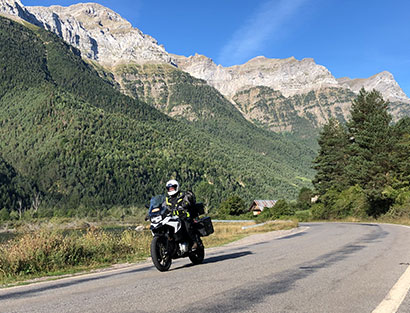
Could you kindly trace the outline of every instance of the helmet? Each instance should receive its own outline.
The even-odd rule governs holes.
[[[169,180],[166,184],[167,193],[171,196],[177,194],[179,190],[179,183],[175,180]]]

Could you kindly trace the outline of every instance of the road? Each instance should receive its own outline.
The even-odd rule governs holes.
[[[188,259],[175,260],[169,272],[161,273],[148,262],[108,271],[7,289],[0,289],[0,312],[30,313],[67,312],[95,313],[116,312],[126,313],[153,312],[307,312],[384,312],[410,313],[410,292],[407,292],[410,282],[405,274],[410,272],[410,227],[388,225],[340,223],[306,223],[289,233],[275,232],[251,237],[230,245],[207,250],[204,265],[191,266]],[[391,290],[402,294],[393,306],[382,304]],[[387,300],[390,305],[395,296],[390,295]]]

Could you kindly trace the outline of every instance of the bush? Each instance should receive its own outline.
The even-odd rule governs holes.
[[[384,194],[389,197],[393,197],[394,203],[389,210],[385,215],[386,217],[397,218],[410,218],[410,187],[402,188],[397,190],[390,187],[385,190]]]
[[[367,197],[364,191],[361,187],[357,186],[352,186],[346,190],[342,191],[339,195],[335,202],[332,212],[332,217],[337,218],[343,218],[348,216],[361,217],[366,217],[369,211],[370,207]]]
[[[358,186],[353,186],[341,192],[333,189],[330,190],[320,197],[319,202],[312,206],[312,216],[316,219],[338,219],[350,216],[359,217],[367,217],[370,207],[370,205],[366,195],[362,188]]]
[[[10,220],[10,215],[7,209],[5,208],[4,208],[0,210],[0,221],[6,221]]]
[[[274,219],[278,219],[283,216],[289,216],[294,215],[295,211],[295,209],[290,206],[286,200],[278,200],[274,206],[270,208],[264,208],[263,212],[257,217],[260,219],[265,220]]]
[[[312,216],[312,214],[311,210],[299,210],[301,211],[296,211],[294,217],[295,215],[295,219],[296,217],[298,221],[302,222],[306,222],[310,220]]]
[[[297,206],[302,210],[306,210],[310,208],[311,206],[311,199],[313,195],[313,191],[310,189],[306,187],[304,187],[300,190],[297,201]]]
[[[315,219],[321,220],[324,219],[328,219],[329,217],[329,212],[326,208],[324,203],[319,202],[314,204],[313,203],[311,210],[312,218]]]
[[[238,196],[232,196],[222,202],[218,210],[218,215],[223,216],[238,216],[247,213],[244,200]]]

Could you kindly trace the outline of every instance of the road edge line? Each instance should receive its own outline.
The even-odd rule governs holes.
[[[372,313],[396,313],[399,308],[401,304],[405,298],[410,288],[410,265],[399,279],[386,296],[383,300]]]

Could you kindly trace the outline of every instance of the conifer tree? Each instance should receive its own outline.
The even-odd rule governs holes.
[[[346,166],[348,141],[345,129],[336,119],[330,119],[321,132],[318,141],[320,148],[319,153],[314,162],[314,167],[317,171],[313,183],[317,192],[321,195],[325,194],[328,190],[333,189],[340,191],[346,187],[346,178],[344,170],[345,166]]]
[[[391,116],[387,111],[388,103],[384,100],[379,92],[375,90],[368,92],[362,88],[357,98],[353,101],[351,111],[351,119],[347,124],[348,135],[351,142],[348,149],[349,153],[348,163],[345,170],[348,178],[350,186],[358,185],[364,189],[369,199],[373,212],[368,212],[372,215],[378,215],[388,210],[388,199],[383,199],[382,192],[389,182],[389,177],[392,167],[390,155],[393,147],[393,140],[390,126]]]
[[[400,120],[393,128],[393,137],[395,140],[393,149],[391,157],[391,161],[393,162],[393,174],[397,187],[408,187],[410,184],[410,117],[405,117]]]

